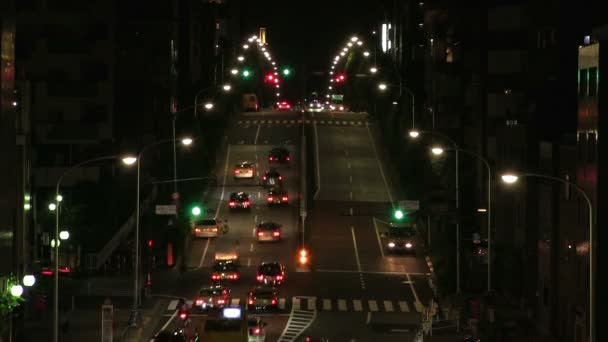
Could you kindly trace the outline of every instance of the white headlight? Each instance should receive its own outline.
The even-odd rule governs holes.
[[[389,248],[394,248],[395,247],[395,243],[393,242],[389,242],[388,245]]]
[[[407,248],[411,248],[412,246],[412,244],[408,242],[408,243],[405,244],[406,249]]]

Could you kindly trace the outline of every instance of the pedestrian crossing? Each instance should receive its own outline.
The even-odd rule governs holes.
[[[346,126],[363,127],[367,126],[371,124],[368,120],[346,120],[330,119],[326,120],[320,119],[308,119],[304,120],[302,119],[294,120],[296,119],[288,120],[276,120],[268,119],[266,120],[241,120],[237,121],[237,125],[245,127],[260,125],[293,125],[305,123],[306,124],[312,124],[332,126]]]
[[[281,335],[278,340],[278,342],[288,342],[295,341],[298,336],[303,332],[313,323],[316,318],[316,311],[302,310],[292,310],[290,317]]]
[[[423,311],[424,307],[421,302],[411,302],[404,300],[376,299],[352,299],[330,298],[300,297],[286,298],[279,297],[278,300],[278,308],[280,311],[293,310],[318,311],[357,312],[406,312],[419,313]],[[246,299],[236,298],[232,298],[230,304],[234,306],[246,306]],[[174,299],[169,302],[166,309],[168,311],[175,311],[178,304],[178,299]],[[185,301],[188,306],[192,306],[192,301]]]

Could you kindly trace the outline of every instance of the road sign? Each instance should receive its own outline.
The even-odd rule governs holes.
[[[176,209],[176,205],[156,205],[155,210],[156,215],[176,215],[177,211]]]
[[[108,298],[106,299],[105,304],[101,306],[102,312],[102,327],[101,332],[102,338],[102,342],[113,342],[113,306]]]
[[[398,207],[410,212],[419,210],[419,201],[417,200],[404,200],[398,202]]]

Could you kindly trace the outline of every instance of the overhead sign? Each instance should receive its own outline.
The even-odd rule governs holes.
[[[176,205],[156,205],[155,210],[156,215],[176,215],[177,213]]]
[[[339,94],[332,94],[331,97],[332,100],[343,100],[344,96],[345,95]]]
[[[417,200],[402,200],[404,201],[399,201],[398,204],[399,208],[400,208],[407,211],[415,211],[419,210],[419,201]]]

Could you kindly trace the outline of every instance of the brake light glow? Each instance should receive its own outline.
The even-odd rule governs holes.
[[[249,201],[245,201],[243,204],[245,205],[243,206],[249,206],[250,204],[250,202]]]
[[[283,280],[283,276],[281,275],[277,275],[276,278],[278,280]]]
[[[276,299],[273,298],[271,302],[272,305],[276,305],[277,302]]]
[[[290,157],[288,155],[286,158],[287,161],[290,161]]]
[[[259,335],[260,333],[260,328],[255,328],[254,331],[254,335]]]
[[[224,304],[225,300],[221,299],[219,299],[218,302],[218,304]]]
[[[232,201],[228,203],[230,204],[229,205],[232,207],[233,207],[237,204],[236,203]]]
[[[269,157],[269,160],[272,161],[273,159],[273,157]]]
[[[273,201],[273,197],[268,197],[268,201],[270,202]]]
[[[279,176],[279,180],[282,180],[284,178],[281,176]]]
[[[278,237],[276,236],[280,236],[280,232],[279,231],[275,231],[274,233],[273,231],[273,236]]]
[[[41,272],[41,274],[46,276],[54,274],[53,273],[53,271],[49,269],[43,269]]]
[[[183,312],[179,314],[179,316],[181,320],[185,320],[187,317],[187,313]]]
[[[239,174],[240,172],[240,170],[234,170],[235,175],[236,174]]]
[[[258,274],[256,278],[258,279],[256,280],[262,281],[263,279],[263,275]]]
[[[266,180],[268,178],[265,176],[263,176],[263,180]]]
[[[60,267],[59,269],[59,273],[69,273],[72,271],[68,268],[70,267],[64,266],[66,267]]]
[[[216,274],[213,274],[212,277],[213,280],[217,280],[220,279],[220,276]]]
[[[196,299],[196,305],[202,305],[203,301],[203,300],[199,298],[200,299]]]
[[[248,302],[249,305],[253,305],[254,302],[253,299],[249,299]]]
[[[257,233],[258,236],[263,236],[264,234],[264,233],[260,231],[260,232]]]
[[[288,197],[287,196],[283,196],[282,199],[282,201],[287,201],[288,199]]]

